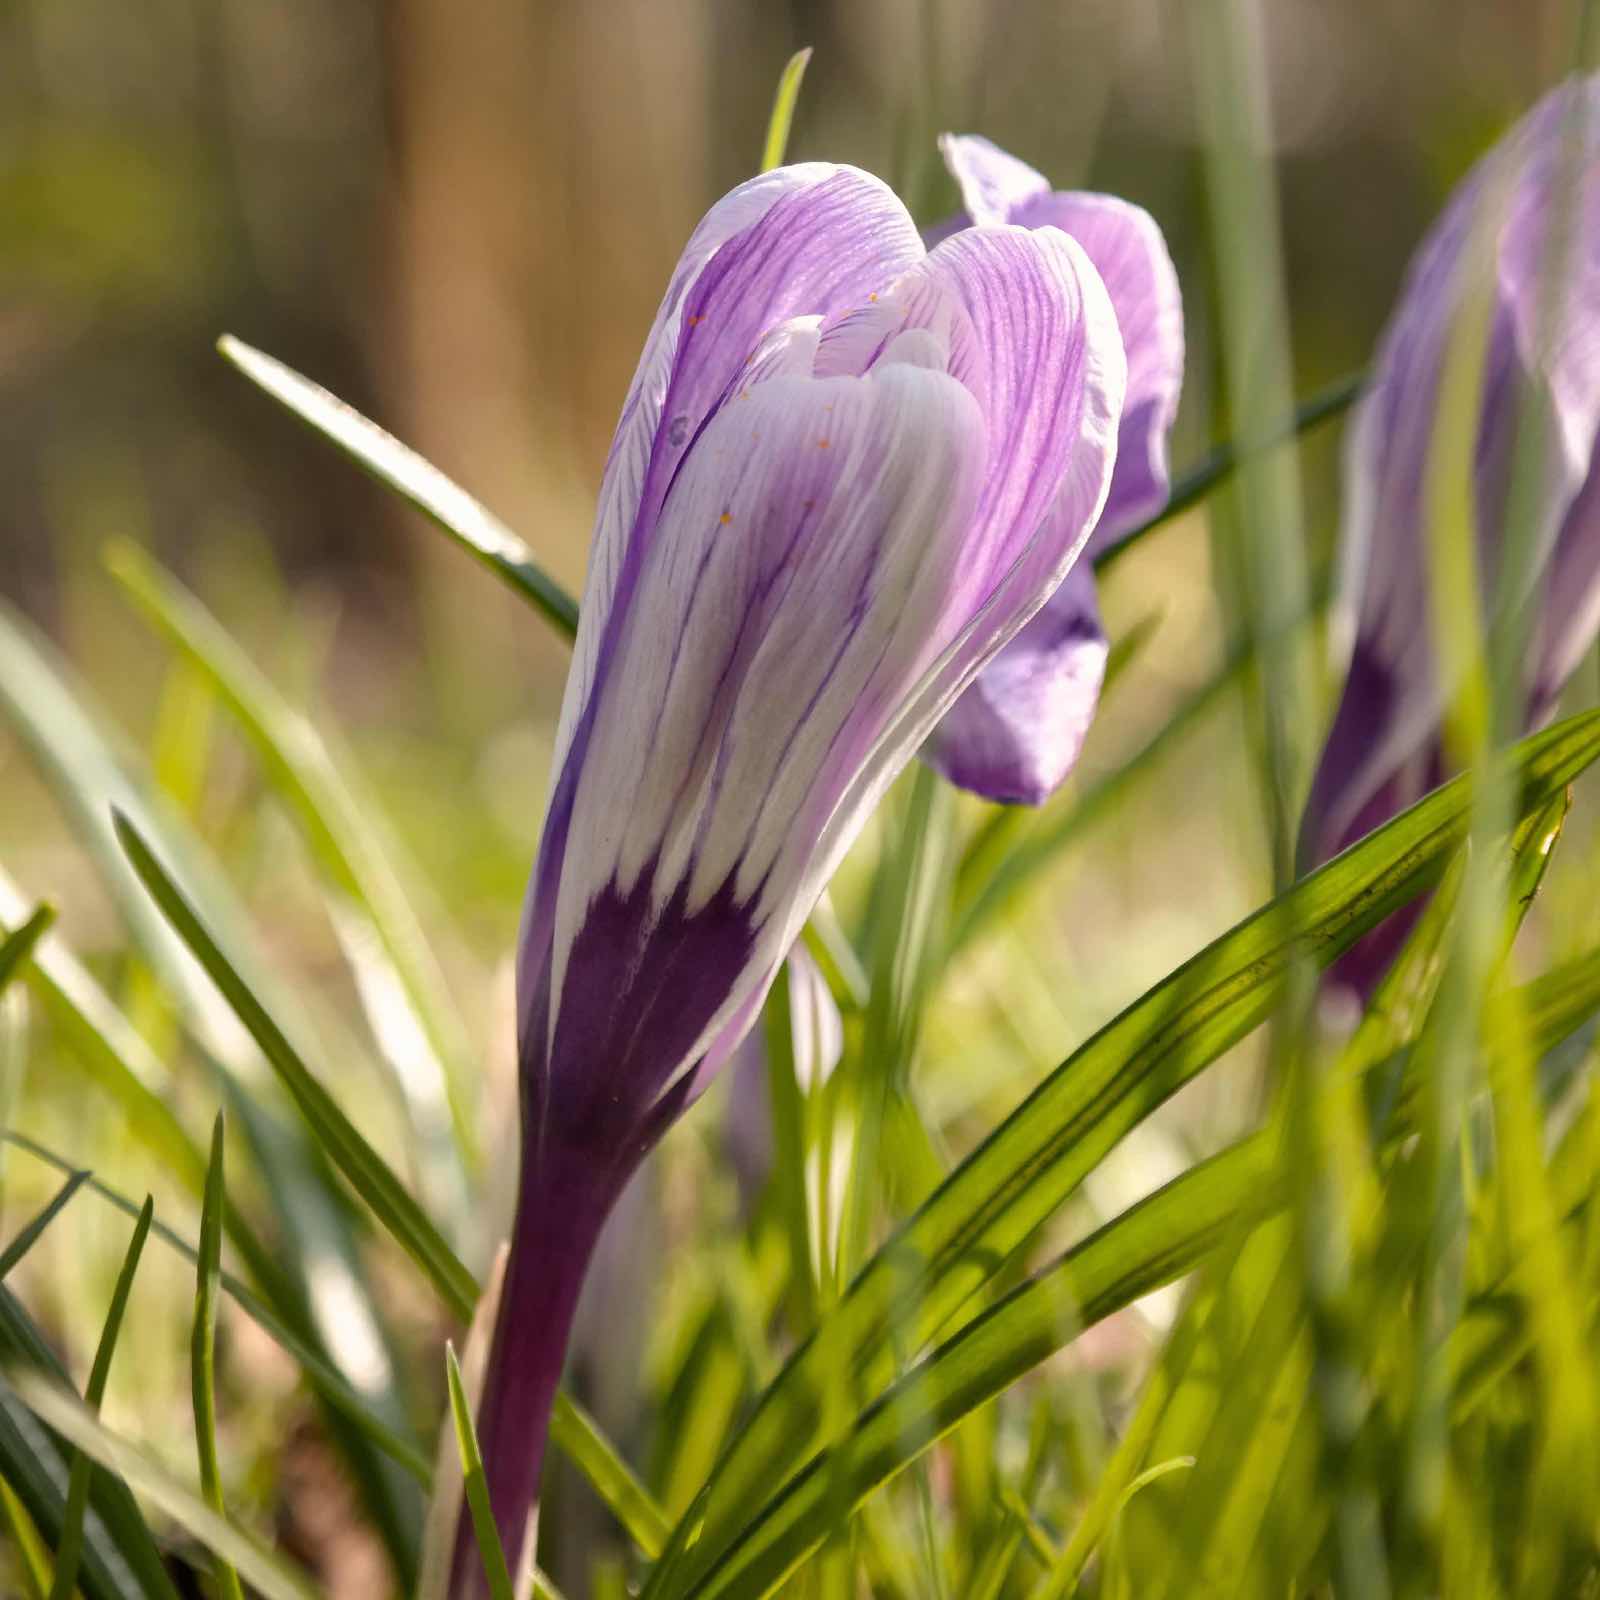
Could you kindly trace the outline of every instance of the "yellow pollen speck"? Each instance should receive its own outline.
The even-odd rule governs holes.
[[[817,441],[817,447],[820,449],[826,449],[830,447],[830,440],[826,438],[822,438]]]
[[[879,297],[877,293],[869,293],[869,303],[876,303]]]
[[[732,520],[731,513],[724,511],[719,518],[720,525],[726,525],[730,524]]]
[[[687,325],[692,328],[698,325],[705,320],[704,315],[691,314],[687,319]]]

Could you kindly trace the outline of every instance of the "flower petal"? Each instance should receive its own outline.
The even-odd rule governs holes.
[[[1426,481],[1442,379],[1466,293],[1472,242],[1492,206],[1494,291],[1473,471],[1484,592],[1497,595],[1510,481],[1523,417],[1538,418],[1543,456],[1534,469],[1533,546],[1543,596],[1528,673],[1530,719],[1547,714],[1600,621],[1600,525],[1591,478],[1600,408],[1600,86],[1593,79],[1567,84],[1546,97],[1463,181],[1415,257],[1381,344],[1372,379],[1347,432],[1338,643],[1352,652],[1349,680],[1317,775],[1301,839],[1307,865],[1320,861],[1356,837],[1353,827],[1376,825],[1374,799],[1411,793],[1396,777],[1438,763],[1439,724],[1447,685],[1441,683],[1431,637]],[[1574,174],[1582,179],[1568,218],[1573,232],[1565,260],[1546,270],[1555,217],[1568,209],[1561,187]],[[1569,149],[1565,141],[1576,131],[1583,144]]]
[[[1041,609],[988,664],[938,725],[923,754],[951,782],[998,802],[1037,805],[1060,786],[1076,762],[1095,712],[1109,649],[1099,618],[1092,568],[1080,562]]]
[[[548,1065],[566,1081],[559,1099],[600,1121],[609,1105],[646,1106],[770,980],[770,923],[788,911],[792,886],[855,763],[966,616],[950,608],[986,454],[983,417],[969,393],[947,374],[889,360],[863,378],[776,377],[721,409],[704,430],[667,497],[612,664],[596,693],[568,816],[549,957]]]
[[[1091,548],[1098,554],[1164,506],[1169,494],[1168,438],[1181,395],[1185,352],[1182,300],[1177,274],[1160,229],[1148,211],[1112,196],[1083,191],[1040,194],[1017,207],[1010,220],[1027,228],[1057,227],[1080,243],[1102,277],[1115,309],[1129,365],[1126,398],[1120,426],[1116,466],[1106,506],[1092,535]]]
[[[1024,202],[1050,192],[1050,183],[1044,176],[981,136],[944,134],[938,142],[947,167],[960,189],[966,217],[974,224],[1002,224],[1017,220],[1011,213]]]
[[[820,316],[864,300],[921,257],[924,249],[903,203],[878,179],[850,167],[807,164],[776,169],[740,185],[714,207],[693,234],[657,313],[615,435],[603,478],[573,664],[556,744],[557,771],[564,762],[600,667],[613,609],[653,528],[655,514],[690,443],[772,329],[794,317]]]

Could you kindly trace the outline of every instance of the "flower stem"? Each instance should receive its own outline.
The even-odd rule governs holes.
[[[477,1419],[477,1430],[491,1506],[504,1553],[519,1595],[525,1594],[533,1557],[533,1531],[552,1407],[563,1367],[580,1290],[602,1226],[615,1198],[615,1187],[606,1175],[546,1149],[525,1164],[503,1287]],[[488,1584],[469,1517],[464,1506],[458,1517],[449,1591],[451,1600],[487,1600]]]

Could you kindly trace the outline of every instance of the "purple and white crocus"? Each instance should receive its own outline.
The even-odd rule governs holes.
[[[1102,277],[1116,312],[1129,366],[1111,490],[1082,557],[1032,621],[994,658],[945,717],[922,754],[948,779],[991,800],[1038,805],[1060,786],[1076,763],[1096,709],[1109,649],[1098,611],[1092,561],[1161,509],[1169,494],[1168,437],[1179,402],[1184,367],[1184,324],[1178,278],[1159,227],[1147,211],[1108,194],[1054,191],[1045,177],[981,137],[945,135],[940,144],[946,162],[961,191],[963,214],[933,232],[940,239],[971,225],[1057,229],[1077,240]]]
[[[1405,808],[1450,774],[1440,723],[1451,685],[1441,682],[1430,622],[1426,481],[1443,374],[1473,283],[1473,233],[1486,223],[1492,230],[1492,300],[1475,445],[1474,494],[1482,591],[1495,595],[1505,541],[1512,462],[1521,419],[1538,417],[1542,444],[1532,505],[1537,594],[1524,682],[1526,726],[1535,728],[1552,714],[1561,690],[1600,628],[1600,490],[1595,447],[1600,418],[1600,79],[1572,80],[1545,97],[1464,179],[1414,258],[1345,441],[1341,634],[1352,643],[1347,680],[1312,788],[1301,837],[1302,863],[1314,867]],[[1412,918],[1393,917],[1343,958],[1335,976],[1359,995],[1368,992],[1398,949]],[[1565,248],[1551,257],[1557,217],[1569,231]]]
[[[1084,248],[1061,230],[980,223],[927,250],[903,204],[880,181],[852,168],[808,163],[762,174],[721,199],[692,234],[649,335],[606,463],[573,663],[557,736],[553,786],[524,916],[517,966],[523,1158],[511,1250],[480,1410],[480,1437],[495,1516],[512,1568],[531,1558],[526,1533],[573,1304],[600,1225],[635,1165],[743,1037],[810,908],[877,801],[965,688],[1051,596],[1077,559],[1110,489],[1128,369],[1112,301]],[[452,1592],[483,1592],[466,1522],[458,1529]]]

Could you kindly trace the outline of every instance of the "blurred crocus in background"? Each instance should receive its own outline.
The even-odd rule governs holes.
[[[1162,508],[1169,493],[1168,437],[1178,406],[1184,366],[1184,325],[1178,278],[1160,229],[1147,211],[1111,195],[1052,190],[1046,177],[981,137],[946,135],[940,142],[945,161],[962,194],[963,213],[931,233],[937,239],[977,224],[1059,229],[1077,240],[1102,277],[1115,309],[1127,354],[1128,380],[1111,489],[1083,556],[1035,618],[990,663],[942,721],[923,754],[949,780],[994,801],[1038,805],[1060,786],[1075,765],[1097,705],[1108,652],[1097,603],[1092,561]]]
[[[523,1158],[511,1250],[480,1408],[480,1436],[495,1517],[513,1570],[532,1557],[527,1531],[574,1302],[601,1223],[638,1162],[749,1030],[768,986],[826,881],[884,791],[968,683],[1050,596],[1075,561],[1107,498],[1127,370],[1112,301],[1082,247],[1058,230],[976,225],[927,251],[902,203],[882,183],[852,168],[814,164],[777,169],[739,187],[714,206],[690,239],[650,333],[606,464],[576,646],[556,743],[553,787],[524,915],[517,974]],[[458,1527],[453,1592],[484,1592],[466,1520]]]
[[[1477,427],[1473,489],[1481,588],[1495,597],[1505,549],[1519,425],[1537,427],[1536,485],[1527,499],[1535,587],[1524,679],[1524,715],[1530,729],[1546,720],[1600,625],[1600,493],[1593,473],[1600,385],[1600,79],[1573,80],[1545,97],[1466,177],[1413,260],[1346,440],[1341,631],[1352,647],[1344,691],[1313,784],[1301,835],[1302,865],[1315,867],[1408,806],[1451,773],[1440,724],[1452,685],[1442,681],[1430,617],[1428,462],[1446,362],[1473,287],[1472,241],[1477,228],[1492,228],[1492,299]],[[1354,948],[1335,969],[1338,982],[1364,995],[1391,960],[1416,914],[1393,917]],[[1555,249],[1562,226],[1571,229],[1565,248]]]

